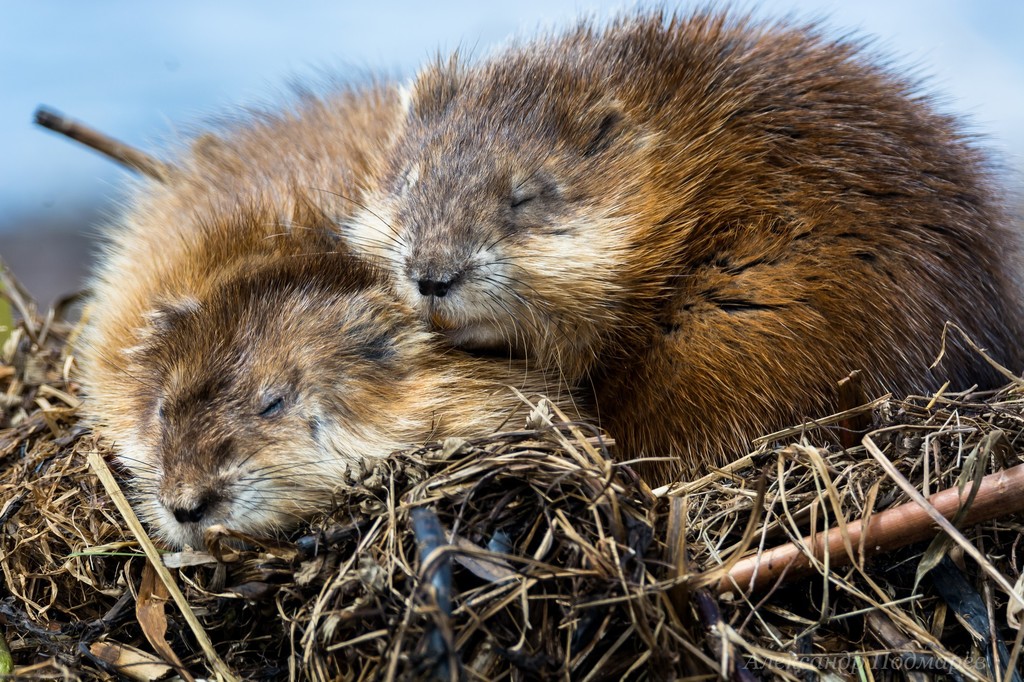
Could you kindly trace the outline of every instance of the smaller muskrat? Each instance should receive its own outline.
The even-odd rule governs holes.
[[[750,438],[836,408],[836,382],[853,370],[863,370],[867,391],[904,393],[935,388],[948,378],[954,387],[994,386],[1002,377],[954,333],[941,364],[931,371],[948,320],[1016,371],[1021,367],[1022,314],[1016,281],[1020,238],[1002,216],[987,159],[954,118],[938,113],[912,82],[879,65],[852,42],[828,40],[817,27],[767,23],[711,12],[678,18],[651,11],[624,17],[601,28],[585,22],[571,30],[510,47],[475,65],[442,59],[422,70],[409,91],[407,116],[376,191],[350,219],[339,217],[340,232],[353,249],[388,265],[401,295],[457,347],[524,356],[536,366],[557,371],[582,399],[590,398],[623,458],[677,454],[680,469],[699,470],[748,448]]]
[[[319,205],[349,211],[394,132],[398,100],[394,87],[342,90],[325,99],[305,98],[296,113],[264,114],[199,137],[178,161],[168,182],[143,184],[108,235],[108,244],[93,281],[83,340],[75,351],[85,392],[84,414],[133,476],[135,501],[141,515],[170,546],[201,546],[204,529],[214,523],[265,536],[334,505],[339,489],[362,481],[377,461],[393,451],[452,435],[469,437],[493,433],[521,403],[509,384],[530,395],[544,392],[542,373],[527,373],[522,363],[494,362],[465,355],[442,344],[395,295],[383,274],[347,254]]]
[[[510,373],[510,366],[447,351],[387,289],[379,273],[343,254],[310,255],[274,260],[215,282],[203,296],[163,304],[148,315],[149,325],[128,352],[124,372],[134,389],[120,397],[132,425],[125,433],[108,433],[119,447],[119,457],[135,475],[136,507],[170,545],[202,546],[202,531],[213,522],[264,537],[316,512],[329,510],[344,486],[364,483],[375,463],[394,451],[450,436],[477,436],[494,432],[522,402],[506,385],[515,382],[525,391],[538,392],[543,388]]]

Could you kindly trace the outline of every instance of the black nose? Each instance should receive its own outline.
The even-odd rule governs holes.
[[[441,280],[431,279],[420,279],[417,281],[419,293],[423,296],[428,296],[445,297],[450,288],[454,283],[454,279]]]
[[[201,498],[190,506],[184,505],[176,507],[171,510],[176,520],[180,523],[193,523],[201,521],[217,500],[213,495],[208,495]]]

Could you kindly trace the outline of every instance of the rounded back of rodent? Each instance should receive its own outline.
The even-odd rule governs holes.
[[[389,262],[400,293],[457,346],[508,349],[556,369],[586,397],[594,396],[603,422],[631,456],[675,452],[702,465],[750,437],[835,407],[837,381],[854,369],[863,369],[868,392],[935,389],[949,378],[953,387],[993,386],[1003,378],[956,332],[942,336],[949,321],[1015,371],[1020,365],[1021,295],[1014,279],[1020,236],[1005,223],[987,156],[955,118],[942,114],[918,86],[849,40],[830,40],[819,27],[764,23],[708,11],[681,19],[640,13],[598,30],[590,25],[509,49],[476,66],[434,64],[420,75],[411,94],[406,125],[378,194],[341,231],[349,243]],[[519,195],[517,174],[542,181]],[[945,341],[942,364],[930,370]]]

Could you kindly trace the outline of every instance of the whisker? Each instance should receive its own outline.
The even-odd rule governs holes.
[[[334,191],[315,187],[307,187],[313,191],[326,193],[349,202],[374,217],[391,231],[390,235],[379,230],[376,230],[383,236],[396,245],[400,247],[405,245],[398,232],[395,227],[378,214],[369,208],[369,206],[361,201],[357,200]]]

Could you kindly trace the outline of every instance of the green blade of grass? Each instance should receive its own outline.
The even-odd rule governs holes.
[[[13,315],[10,302],[7,298],[4,289],[0,285],[0,346],[1,348],[10,336],[14,327]]]

